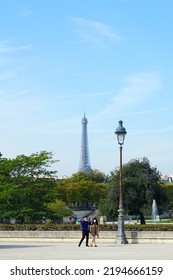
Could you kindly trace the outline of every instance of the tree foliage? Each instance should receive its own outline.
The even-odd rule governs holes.
[[[51,211],[52,214],[53,212],[53,219],[57,218],[61,218],[67,216],[71,216],[72,214],[72,210],[71,210],[67,208],[65,203],[61,200],[56,199],[55,201],[47,203],[46,205],[47,209]]]
[[[173,210],[173,183],[169,184],[164,184],[162,183],[161,185],[164,192],[166,196],[168,203],[167,201],[167,206],[165,210],[167,211],[172,210]]]
[[[26,221],[28,222],[40,220],[44,217],[51,218],[56,215],[55,211],[48,209],[47,204],[54,202],[57,198],[57,187],[55,182],[51,177],[57,172],[49,170],[52,164],[56,162],[53,158],[52,153],[44,151],[38,153],[34,153],[29,156],[21,155],[13,159],[9,159],[0,157],[0,219],[9,219],[13,218],[18,219],[22,222]]]
[[[43,151],[39,153],[34,153],[29,156],[24,155],[20,155],[13,159],[4,158],[0,155],[0,219],[16,219],[22,222],[33,222],[40,221],[44,219],[58,220],[62,217],[68,215],[72,215],[71,210],[67,209],[66,205],[73,207],[80,206],[85,206],[98,205],[101,198],[106,196],[105,180],[106,176],[97,170],[93,170],[90,172],[78,172],[72,175],[69,179],[56,182],[53,177],[56,172],[51,170],[50,168],[55,161],[51,152]]]
[[[70,206],[73,207],[77,207],[81,206],[85,207],[89,207],[93,205],[98,206],[99,202],[102,198],[106,196],[107,192],[105,181],[106,176],[102,173],[97,170],[93,170],[89,172],[78,172],[74,174],[67,180],[61,181],[57,183],[57,187],[58,195],[59,199],[61,199]]]
[[[122,169],[123,191],[123,198],[125,213],[131,215],[137,215],[143,213],[151,216],[151,212],[152,202],[154,198],[157,203],[159,209],[161,212],[161,205],[164,205],[166,198],[163,190],[160,185],[160,176],[159,171],[155,168],[151,167],[148,158],[138,159],[132,160],[126,164],[124,164]],[[102,213],[113,217],[117,217],[118,213],[119,203],[119,183],[120,173],[118,169],[111,173],[108,182],[108,196],[102,204],[101,209]]]
[[[98,170],[97,169],[93,169],[93,170],[86,172],[78,171],[80,172],[75,173],[71,176],[70,181],[76,182],[85,181],[90,181],[98,183],[102,183],[105,182],[106,178],[106,175]]]

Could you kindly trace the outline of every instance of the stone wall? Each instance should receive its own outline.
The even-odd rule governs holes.
[[[23,242],[78,242],[81,237],[81,231],[0,231],[0,242],[18,242],[16,241]],[[149,243],[173,243],[173,231],[127,231],[125,233],[128,244]],[[101,231],[99,235],[99,239],[97,239],[97,242],[106,242],[115,243],[116,239],[117,231]]]

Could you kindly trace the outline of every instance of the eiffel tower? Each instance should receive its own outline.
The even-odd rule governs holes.
[[[86,117],[84,112],[84,117],[82,119],[82,132],[81,147],[80,162],[79,167],[79,171],[86,172],[91,171],[91,168],[89,154],[88,140],[87,129],[87,125],[88,121]]]

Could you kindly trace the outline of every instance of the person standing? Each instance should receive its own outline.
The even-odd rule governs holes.
[[[90,232],[92,239],[91,244],[92,248],[93,246],[96,247],[97,247],[96,242],[96,235],[99,239],[99,228],[97,219],[95,218],[90,226]]]
[[[84,239],[86,238],[86,246],[89,247],[88,240],[89,242],[89,222],[87,217],[86,215],[83,219],[83,220],[80,221],[82,229],[82,237],[80,241],[78,246],[80,247]]]

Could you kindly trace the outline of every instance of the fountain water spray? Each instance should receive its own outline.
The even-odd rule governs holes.
[[[157,221],[157,217],[158,213],[157,206],[155,199],[153,199],[152,208],[152,218],[153,222],[156,222]]]

